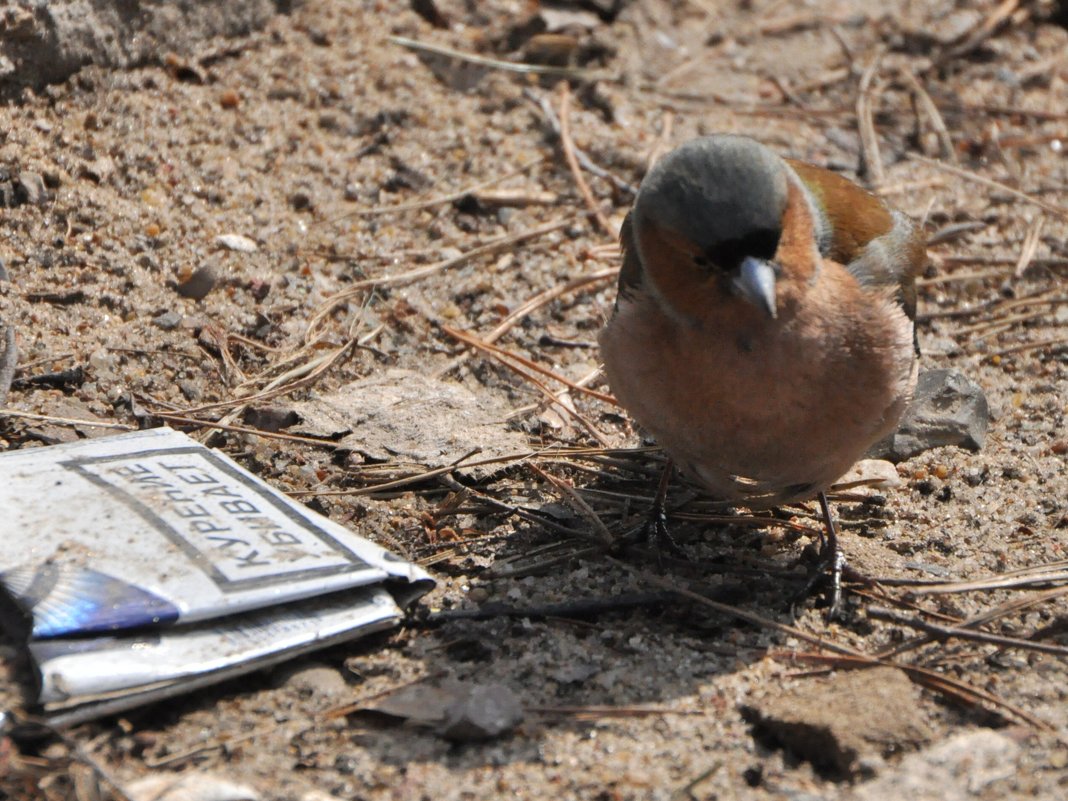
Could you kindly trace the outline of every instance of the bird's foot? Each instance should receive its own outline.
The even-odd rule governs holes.
[[[655,548],[658,560],[661,564],[664,553],[683,559],[688,557],[669,531],[666,509],[666,496],[673,465],[670,459],[663,469],[649,514],[644,523],[623,535],[620,542],[625,545],[640,541],[651,543]]]
[[[792,606],[809,597],[817,586],[825,581],[829,582],[829,602],[825,618],[832,622],[840,617],[842,610],[842,579],[846,566],[846,559],[837,535],[837,529],[830,511],[829,505],[824,494],[820,492],[819,499],[827,530],[825,537],[821,532],[819,553],[815,563],[811,568],[802,589],[795,595]]]
[[[842,577],[846,562],[845,555],[836,539],[825,542],[815,569],[829,579],[829,603],[826,614],[827,621],[838,620],[842,609]]]
[[[665,553],[678,558],[687,558],[687,555],[671,534],[664,504],[654,504],[648,516],[643,523],[634,527],[622,535],[619,540],[620,545],[625,546],[640,542],[650,543],[655,550],[659,562]]]
[[[648,518],[642,527],[643,537],[655,547],[659,561],[664,553],[680,558],[687,558],[686,554],[670,532],[666,510],[663,503],[656,503],[652,509]]]

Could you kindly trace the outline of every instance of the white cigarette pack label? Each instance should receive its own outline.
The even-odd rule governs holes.
[[[391,580],[393,588],[430,586],[429,576],[419,568],[279,492],[226,456],[170,429],[154,429],[130,434],[0,454],[0,582],[33,619],[33,637],[56,637],[204,620]]]
[[[364,560],[320,526],[294,511],[292,504],[273,492],[267,492],[214,453],[200,447],[157,450],[103,457],[84,457],[61,463],[69,470],[79,473],[111,494],[182,551],[224,592],[343,572],[366,567]]]

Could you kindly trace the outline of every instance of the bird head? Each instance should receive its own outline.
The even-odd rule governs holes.
[[[689,141],[667,155],[647,174],[639,189],[632,215],[635,248],[654,292],[669,310],[693,322],[723,311],[724,305],[740,301],[768,318],[776,318],[780,308],[777,295],[785,266],[783,255],[791,255],[799,240],[814,261],[818,254],[812,232],[812,220],[802,190],[790,169],[778,155],[751,139],[731,135],[708,136]],[[783,254],[784,245],[792,248],[790,254]]]

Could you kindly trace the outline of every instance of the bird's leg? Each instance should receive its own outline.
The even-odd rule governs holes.
[[[823,542],[820,555],[819,570],[829,569],[831,582],[830,601],[827,617],[832,620],[838,617],[840,611],[842,596],[841,587],[842,575],[845,564],[845,557],[838,540],[837,528],[825,492],[820,490],[818,497],[827,532],[826,538]]]
[[[821,491],[817,496],[820,504],[826,528],[826,536],[823,531],[819,531],[820,549],[816,564],[811,567],[804,585],[791,601],[792,606],[808,598],[815,587],[828,577],[831,583],[829,608],[827,614],[828,621],[837,618],[840,612],[842,595],[841,588],[842,576],[846,566],[844,554],[838,542],[837,529],[825,493]]]
[[[670,480],[675,465],[669,457],[661,473],[651,509],[645,522],[640,526],[623,537],[625,541],[643,540],[652,542],[659,552],[666,551],[675,556],[686,557],[685,553],[671,535],[667,524],[666,501]]]
[[[659,549],[665,550],[676,556],[685,557],[685,553],[673,538],[667,524],[666,500],[671,477],[674,467],[673,459],[668,458],[661,474],[649,518],[646,524],[647,537],[653,541]]]

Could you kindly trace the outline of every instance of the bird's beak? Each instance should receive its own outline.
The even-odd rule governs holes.
[[[775,289],[776,275],[773,266],[766,260],[747,256],[742,262],[736,275],[732,281],[735,293],[767,313],[771,319],[777,316]]]

